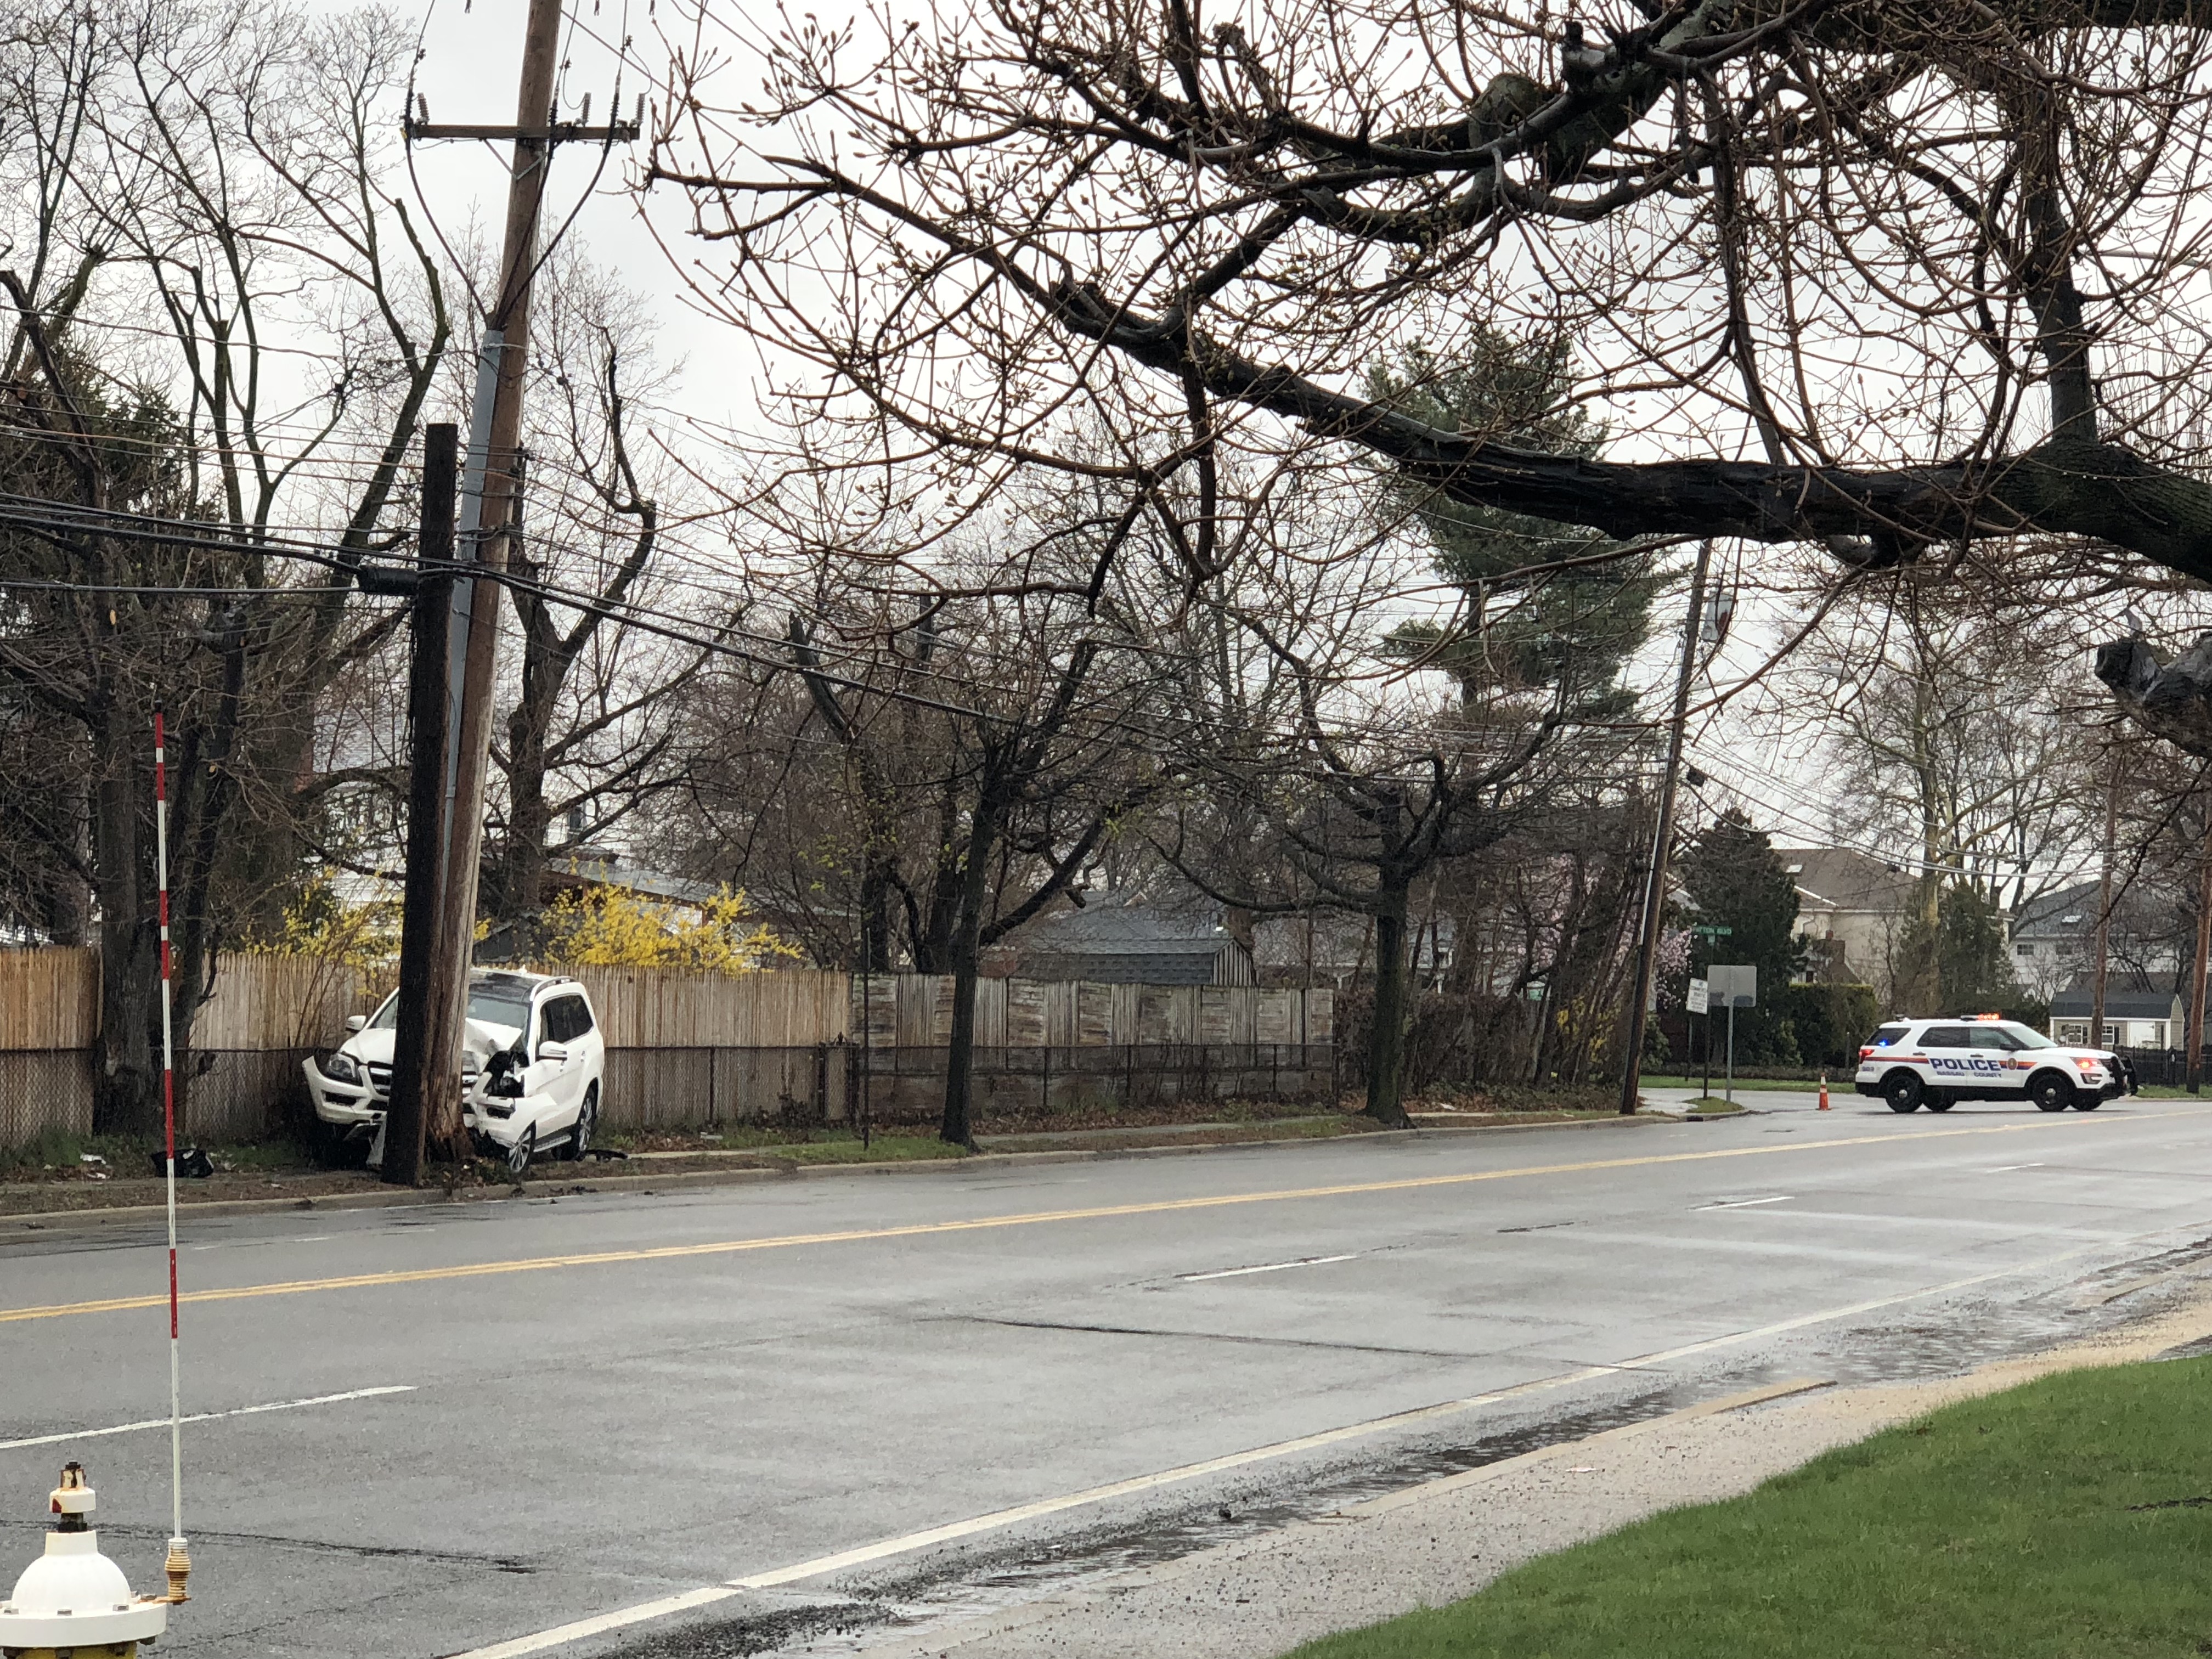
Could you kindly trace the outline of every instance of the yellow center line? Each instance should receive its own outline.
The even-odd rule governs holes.
[[[181,1303],[203,1304],[605,1265],[663,1261],[843,1243],[915,1237],[1284,1201],[1434,1188],[1543,1176],[1601,1171],[1869,1145],[1911,1146],[1929,1140],[2057,1128],[2054,1123],[2029,1122],[1893,1135],[1879,1135],[1516,1167],[1509,1169],[966,1218],[938,1222],[536,1257],[186,1291]],[[167,1306],[166,1293],[0,1310],[0,1324]],[[2066,1127],[2148,1121],[2178,1114],[2160,1113],[2107,1120],[2071,1120]]]

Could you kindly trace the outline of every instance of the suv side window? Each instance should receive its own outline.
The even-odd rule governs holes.
[[[1966,1027],[1954,1025],[1941,1025],[1929,1027],[1923,1035],[1920,1046],[1925,1048],[1966,1048],[1970,1046],[1970,1036]]]
[[[592,1022],[586,1005],[581,998],[573,995],[563,995],[550,1000],[544,1006],[541,1016],[544,1040],[568,1043],[592,1030]]]
[[[1988,1049],[2010,1053],[2025,1047],[2014,1034],[1993,1024],[1975,1027],[1972,1031],[1972,1047],[1978,1049]]]

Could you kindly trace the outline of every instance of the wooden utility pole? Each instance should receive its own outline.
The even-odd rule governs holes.
[[[2107,793],[2101,860],[2099,908],[2094,933],[2089,1045],[2095,1048],[2103,1047],[2108,976],[2110,929],[2113,902],[2113,868],[2116,842],[2120,748],[2116,739],[2110,744]]]
[[[424,1147],[423,1045],[418,1039],[428,1012],[440,926],[448,692],[447,678],[452,578],[442,572],[453,556],[458,471],[458,433],[453,423],[438,423],[425,429],[418,571],[412,598],[409,707],[410,760],[405,875],[392,1077],[386,1121],[381,1177],[388,1183],[411,1186],[418,1182]]]
[[[1693,678],[1711,543],[1701,542],[1693,571],[1669,732],[1669,740],[1642,911],[1641,930],[1626,1030],[1626,1049],[1619,1111],[1623,1115],[1635,1114],[1638,1103],[1641,1059],[1652,994],[1672,837],[1674,802],[1686,731],[1687,705]]]
[[[530,292],[539,264],[538,223],[552,149],[568,140],[624,141],[636,137],[636,122],[596,128],[557,121],[554,104],[563,0],[529,0],[514,126],[434,125],[425,108],[404,125],[409,140],[512,138],[514,146],[499,287],[484,321],[460,514],[459,560],[502,573],[508,563],[508,538],[520,507],[524,378],[527,366]],[[475,938],[477,883],[496,674],[501,588],[496,580],[463,578],[453,582],[449,659],[452,669],[438,935],[422,1029],[422,1097],[426,1133],[434,1148],[459,1150],[462,1133],[461,1062],[468,973]]]

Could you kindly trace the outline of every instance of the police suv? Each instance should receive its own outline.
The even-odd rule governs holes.
[[[1991,1015],[1897,1021],[1881,1025],[1859,1050],[1856,1092],[1883,1098],[1895,1112],[1946,1111],[1960,1099],[2025,1100],[2046,1112],[2094,1110],[2108,1098],[2136,1091],[2133,1066],[2111,1051],[2061,1046],[2029,1026]]]

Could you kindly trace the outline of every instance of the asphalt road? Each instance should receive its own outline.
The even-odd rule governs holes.
[[[1145,1558],[1157,1558],[1563,1437],[1771,1380],[1922,1376],[2057,1341],[2124,1317],[2171,1272],[2212,1252],[2212,1114],[2190,1103],[2114,1103],[2092,1116],[1978,1105],[1905,1118],[1844,1095],[1832,1114],[1760,1099],[1761,1115],[1698,1124],[1546,1129],[489,1205],[189,1220],[182,1259],[187,1413],[186,1507],[196,1593],[161,1650],[196,1655],[745,1654],[805,1639],[848,1647]],[[167,1411],[161,1255],[151,1231],[109,1225],[0,1243],[0,1583],[36,1551],[45,1491],[65,1456],[91,1468],[108,1546],[142,1589],[155,1586],[168,1512],[167,1433],[126,1426]],[[536,1648],[514,1639],[593,1620],[578,1638]]]

